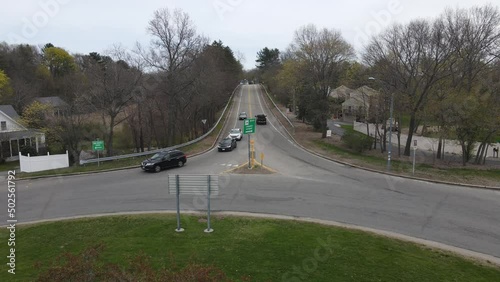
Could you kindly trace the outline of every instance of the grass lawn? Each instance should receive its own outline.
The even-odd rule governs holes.
[[[6,162],[2,164],[0,164],[0,171],[4,171],[13,170],[20,167],[19,161],[14,161],[12,162]]]
[[[476,184],[483,184],[478,180],[482,179],[487,182],[486,185],[495,185],[490,183],[500,183],[500,169],[494,169],[460,168],[446,168],[446,169],[434,167],[431,165],[423,163],[417,163],[415,176],[419,177],[430,178],[438,180]],[[314,145],[336,156],[348,161],[353,160],[359,162],[352,162],[360,165],[369,167],[383,171],[386,170],[387,160],[385,157],[380,157],[368,155],[361,153],[354,152],[345,148],[326,142],[322,139],[313,141]],[[401,161],[392,159],[391,164],[392,172],[408,175],[412,175],[412,163],[407,161]]]
[[[356,231],[314,224],[275,220],[228,217],[212,217],[213,233],[207,234],[203,232],[207,225],[197,216],[181,216],[185,233],[175,233],[176,221],[174,215],[136,215],[130,216],[117,216],[66,221],[19,227],[16,232],[16,276],[9,274],[5,265],[0,277],[0,281],[20,281],[35,280],[57,257],[65,252],[75,253],[102,242],[105,246],[100,258],[100,263],[113,263],[125,267],[132,258],[142,253],[150,257],[152,266],[157,269],[162,268],[178,270],[191,261],[206,265],[212,265],[222,270],[230,279],[239,280],[243,277],[250,277],[250,281],[282,281],[284,277],[290,279],[302,277],[293,281],[500,281],[500,268],[482,265],[453,255],[413,244]],[[0,236],[5,243],[9,231],[4,228],[0,230]],[[7,254],[7,244],[1,244],[1,254]],[[40,269],[33,266],[41,264]]]

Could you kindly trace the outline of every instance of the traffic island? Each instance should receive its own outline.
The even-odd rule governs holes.
[[[249,169],[248,162],[245,163],[233,169],[226,171],[226,173],[243,174],[272,174],[277,173],[277,171],[271,168],[264,166],[263,166],[259,163],[255,161],[253,167]]]

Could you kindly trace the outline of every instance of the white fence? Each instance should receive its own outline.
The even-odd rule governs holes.
[[[34,157],[27,156],[23,156],[19,152],[20,170],[23,172],[33,172],[63,168],[69,167],[69,160],[68,151],[66,151],[66,154],[50,155],[48,152],[46,156],[32,156]]]

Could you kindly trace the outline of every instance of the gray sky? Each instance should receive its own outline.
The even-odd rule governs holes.
[[[341,30],[344,38],[360,51],[370,35],[381,31],[393,22],[405,23],[412,19],[421,18],[434,18],[441,14],[447,6],[464,8],[496,2],[479,0],[422,0],[418,1],[398,0],[321,1],[317,0],[300,1],[228,0],[146,0],[140,1],[124,0],[120,1],[38,0],[23,0],[4,2],[0,13],[0,40],[9,43],[24,43],[40,45],[50,42],[73,53],[103,52],[114,44],[120,44],[128,48],[133,48],[136,41],[146,45],[151,38],[146,31],[147,24],[152,17],[154,11],[160,8],[180,8],[189,14],[199,32],[213,40],[219,40],[244,56],[243,64],[247,70],[255,66],[256,53],[264,47],[284,49],[292,42],[294,31],[301,26],[311,23],[319,27],[335,28]]]

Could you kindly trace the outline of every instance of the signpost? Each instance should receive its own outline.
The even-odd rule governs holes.
[[[98,162],[98,166],[100,165],[99,160],[99,153],[100,151],[104,151],[104,141],[102,140],[94,140],[96,141],[92,141],[92,149],[93,151],[97,151]]]
[[[417,147],[417,140],[414,140],[414,144],[413,149],[414,149],[413,160],[413,176],[415,172],[416,153]]]
[[[244,122],[243,132],[244,134],[248,134],[248,167],[250,170],[251,166],[251,151],[250,147],[251,139],[250,134],[255,132],[256,119],[254,118],[249,118],[251,119],[246,119]]]
[[[168,175],[168,194],[176,194],[177,212],[177,225],[176,232],[182,232],[185,230],[181,227],[180,214],[180,195],[207,196],[207,228],[203,231],[206,233],[210,233],[214,231],[211,227],[210,214],[211,210],[210,201],[210,196],[215,196],[219,194],[219,184],[217,175]]]

